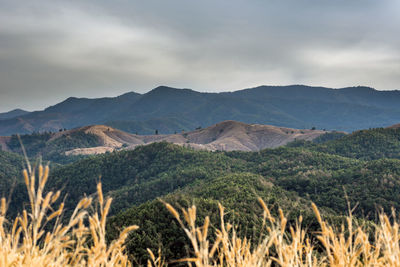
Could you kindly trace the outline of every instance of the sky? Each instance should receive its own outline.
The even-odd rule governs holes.
[[[49,0],[22,1],[0,0],[0,113],[19,107],[28,110],[39,110],[72,96],[93,98],[107,96],[115,96],[131,91],[143,93],[161,85],[207,92],[231,91],[263,85],[279,85],[300,84],[338,88],[362,85],[373,87],[379,90],[400,90],[400,1],[396,0],[195,0],[92,0],[71,0],[67,1]]]

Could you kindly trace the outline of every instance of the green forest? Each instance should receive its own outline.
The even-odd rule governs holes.
[[[35,158],[39,157],[46,161],[49,161],[57,163],[70,163],[83,157],[79,156],[66,156],[64,152],[77,148],[84,148],[88,147],[99,146],[100,144],[98,137],[92,134],[79,131],[66,132],[60,129],[60,133],[49,132],[26,134],[20,136],[16,135],[12,135],[7,145],[11,151],[23,155],[23,149],[21,145],[22,143],[28,157]]]

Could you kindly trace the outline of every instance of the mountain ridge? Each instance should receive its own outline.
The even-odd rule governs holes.
[[[0,120],[8,119],[25,115],[31,112],[17,108],[7,112],[0,113]]]
[[[17,117],[0,120],[0,135],[10,135],[16,133],[30,133],[34,131],[57,131],[64,128],[70,129],[95,124],[103,124],[133,133],[148,134],[158,129],[157,124],[163,125],[162,133],[169,133],[184,130],[192,130],[200,126],[209,126],[221,121],[228,120],[242,121],[246,123],[270,124],[285,127],[301,129],[315,127],[322,129],[345,131],[351,132],[355,130],[379,127],[384,127],[398,123],[400,116],[400,91],[378,91],[369,87],[351,87],[336,89],[299,85],[289,86],[262,86],[230,92],[212,93],[205,93],[187,89],[180,89],[164,86],[160,86],[144,94],[131,92],[115,97],[96,98],[92,99],[71,97],[42,111],[36,111]]]

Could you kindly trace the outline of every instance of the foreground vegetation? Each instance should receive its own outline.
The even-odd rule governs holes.
[[[168,203],[163,203],[164,209],[172,215],[171,222],[176,222],[187,237],[188,257],[166,258],[159,249],[158,254],[147,248],[148,257],[147,266],[160,266],[188,264],[200,267],[223,266],[357,266],[397,266],[400,259],[400,240],[398,219],[393,211],[391,218],[381,212],[377,225],[361,223],[353,218],[351,211],[339,227],[331,224],[322,216],[315,204],[311,205],[320,229],[316,233],[303,226],[303,217],[299,216],[292,224],[280,207],[276,217],[262,198],[257,198],[262,211],[260,232],[251,239],[242,238],[238,230],[241,226],[232,224],[226,220],[227,214],[223,206],[218,203],[219,225],[212,225],[209,215],[198,219],[196,206],[181,209],[181,213]],[[13,220],[7,221],[5,214],[7,208],[6,199],[2,197],[0,207],[0,266],[130,266],[135,263],[135,255],[127,255],[124,244],[130,232],[139,228],[135,225],[124,228],[116,239],[106,242],[106,219],[112,200],[111,198],[104,199],[101,183],[97,184],[97,194],[96,211],[90,212],[94,197],[85,197],[80,200],[66,224],[63,224],[64,202],[57,208],[53,208],[60,195],[60,191],[44,193],[49,174],[49,168],[38,167],[37,178],[28,163],[28,169],[23,171],[23,176],[29,198],[29,207]]]
[[[288,225],[288,221],[281,209],[278,217],[273,217],[263,199],[258,199],[263,209],[263,226],[265,233],[256,240],[243,239],[238,236],[235,225],[224,222],[225,212],[223,207],[219,205],[221,224],[215,231],[215,241],[209,241],[209,217],[206,217],[202,225],[196,224],[196,206],[182,210],[183,217],[171,205],[165,204],[167,208],[183,228],[190,241],[192,248],[192,257],[172,261],[172,263],[187,262],[199,267],[212,266],[315,266],[398,266],[400,252],[399,241],[399,225],[394,213],[392,223],[387,215],[381,214],[379,218],[379,223],[374,225],[372,237],[365,225],[354,224],[351,213],[346,219],[346,223],[337,228],[324,221],[314,203],[312,207],[321,229],[315,236],[321,245],[319,246],[310,239],[311,233],[302,226],[302,217],[300,216],[294,225]],[[162,262],[160,256],[157,261],[151,252],[150,257],[157,263]],[[374,241],[370,242],[371,237]]]

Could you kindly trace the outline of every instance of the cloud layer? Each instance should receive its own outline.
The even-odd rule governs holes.
[[[204,0],[200,1],[164,0],[73,1],[41,0],[24,2],[0,0],[0,112],[19,107],[29,109],[40,109],[71,96],[85,96],[90,97],[113,96],[129,91],[145,92],[161,84],[179,87],[187,87],[202,91],[218,91],[233,90],[265,84],[270,85],[302,84],[335,87],[362,85],[371,86],[381,90],[400,89],[400,15],[400,1],[392,0],[282,0]]]

